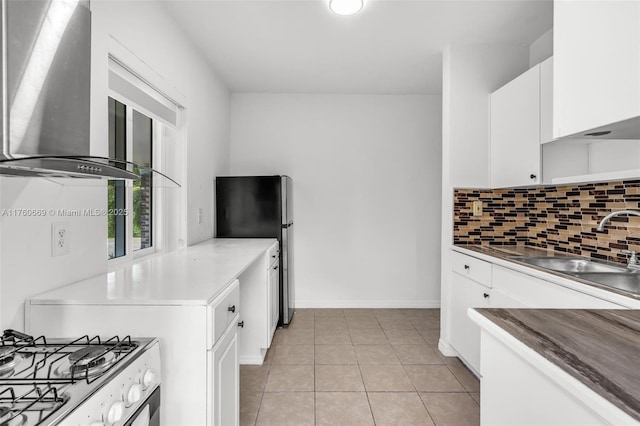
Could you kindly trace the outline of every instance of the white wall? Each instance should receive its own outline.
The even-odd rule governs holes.
[[[440,96],[272,94],[233,94],[231,102],[231,172],[236,175],[287,174],[294,179],[294,277],[297,307],[419,307],[439,305],[440,174],[441,161]]]
[[[229,91],[205,60],[186,38],[182,31],[178,28],[163,2],[132,0],[128,1],[92,0],[93,20],[93,65],[92,142],[106,148],[107,126],[107,103],[100,100],[107,98],[107,59],[109,36],[113,37],[130,50],[186,98],[187,142],[187,186],[188,195],[187,242],[190,245],[213,237],[214,198],[213,185],[215,175],[228,172],[229,147]],[[198,223],[198,208],[203,208],[203,223]]]
[[[528,47],[513,45],[469,45],[449,48],[444,52],[444,60],[448,62],[448,72],[443,75],[443,102],[447,105],[443,113],[448,123],[448,140],[444,141],[451,153],[450,171],[451,187],[472,187],[487,188],[490,184],[489,161],[489,94],[502,86],[528,69]]]
[[[193,243],[213,236],[213,176],[228,172],[229,92],[206,62],[174,25],[162,2],[93,0],[91,4],[93,16],[92,57],[91,147],[92,155],[105,155],[107,150],[107,59],[109,34],[114,36],[123,45],[184,96],[187,120],[187,146],[188,178],[185,187],[188,192],[189,213],[188,222],[188,242]],[[70,224],[71,242],[71,254],[59,257],[51,257],[51,223],[61,220],[48,214],[44,217],[31,218],[0,215],[0,328],[23,329],[23,304],[26,298],[59,286],[107,271],[106,217],[68,217],[63,220]],[[40,179],[22,179],[0,178],[0,209],[60,209],[106,208],[106,190],[104,184],[95,182],[89,187],[62,186]],[[203,207],[203,224],[197,224],[197,207]]]
[[[28,297],[79,279],[106,271],[106,217],[60,217],[58,209],[72,210],[90,208],[105,208],[106,193],[103,186],[72,187],[59,185],[42,179],[12,178],[0,178],[0,209],[5,213],[0,218],[1,237],[0,242],[0,284],[1,328],[23,329],[23,303]],[[58,257],[51,257],[51,224],[55,222],[65,222],[69,224],[69,232],[70,254]],[[6,213],[12,209],[43,209],[46,215],[37,217],[13,216]]]
[[[443,136],[442,195],[442,243],[441,250],[442,290],[441,341],[440,350],[448,354],[454,355],[446,345],[448,338],[448,320],[450,267],[449,256],[450,248],[453,241],[453,188],[458,187],[488,188],[490,184],[489,179],[489,94],[513,79],[528,69],[529,51],[528,46],[506,45],[463,45],[447,47],[443,54],[443,87],[442,132]]]
[[[529,54],[529,66],[530,68],[544,61],[553,55],[553,29],[550,29],[542,35],[530,45]]]

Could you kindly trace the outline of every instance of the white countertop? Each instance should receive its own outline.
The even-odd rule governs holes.
[[[269,248],[278,240],[272,239],[213,239],[164,255],[152,256],[119,268],[115,271],[93,277],[41,294],[30,299],[31,304],[160,305],[207,305]]]

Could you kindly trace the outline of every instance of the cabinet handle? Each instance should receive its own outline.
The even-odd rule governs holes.
[[[484,293],[483,295],[486,300],[487,297],[488,299],[490,295],[488,293]]]
[[[278,268],[278,266],[276,266],[275,265],[274,270],[277,270]]]
[[[538,176],[534,174],[530,174],[530,179],[535,180],[537,177]]]
[[[244,321],[240,321],[242,322],[238,322],[238,327],[239,327],[243,328],[244,326]]]
[[[465,264],[464,267],[465,270],[469,270],[470,268],[470,266]]]
[[[231,305],[233,306],[228,307],[228,311],[230,312],[235,313],[236,308],[235,305]]]

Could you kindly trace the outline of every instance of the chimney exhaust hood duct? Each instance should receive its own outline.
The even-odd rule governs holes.
[[[138,179],[141,173],[158,173],[151,170],[138,168],[135,164],[90,155],[91,14],[88,0],[1,0],[2,85],[1,99],[2,135],[2,151],[0,155],[0,175],[61,178]]]

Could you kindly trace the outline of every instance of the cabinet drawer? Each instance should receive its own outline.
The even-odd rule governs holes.
[[[453,271],[473,280],[487,287],[491,287],[492,269],[492,264],[454,251],[452,251],[451,263]]]
[[[267,260],[268,267],[278,260],[280,252],[279,249],[279,243],[275,242],[267,251],[268,261]]]
[[[515,271],[499,267],[495,267],[493,271],[493,283],[496,290],[525,306],[536,308],[588,309],[620,309],[624,307],[614,303],[553,283],[549,282]]]
[[[235,280],[230,286],[207,307],[208,324],[207,345],[208,349],[212,348],[229,324],[240,313],[240,302],[239,281]]]

